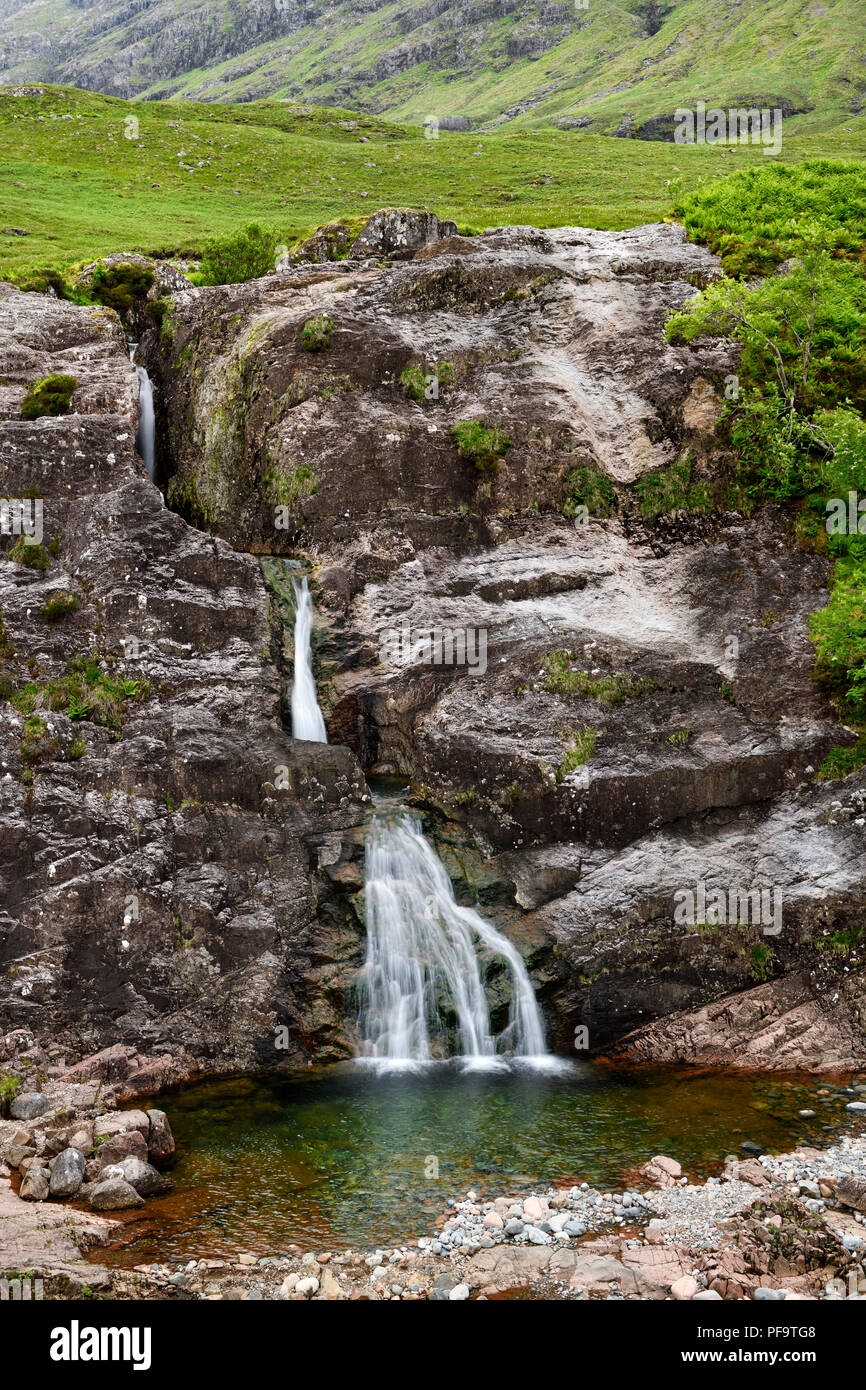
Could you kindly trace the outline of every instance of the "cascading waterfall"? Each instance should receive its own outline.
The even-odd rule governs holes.
[[[305,576],[300,582],[293,580],[296,609],[294,636],[294,677],[291,704],[293,738],[301,740],[328,743],[324,720],[318,704],[316,688],[312,667],[311,637],[313,622],[313,605],[307,579]]]
[[[155,420],[152,383],[145,368],[136,364],[133,359],[138,344],[131,344],[130,357],[135,368],[139,383],[139,394],[140,416],[136,442],[136,448],[145,465],[149,479],[155,482]]]
[[[461,1058],[473,1066],[505,1066],[504,1054],[537,1062],[554,1062],[546,1050],[542,1020],[525,964],[513,945],[474,910],[457,904],[447,871],[422,832],[418,821],[406,813],[391,815],[379,813],[371,821],[366,851],[365,886],[367,953],[363,976],[365,1003],[362,1013],[360,1059],[375,1061],[386,1067],[434,1060],[434,1044],[440,1053],[445,1031],[439,1003],[446,1000],[457,1016]],[[497,1038],[492,1033],[476,946],[506,960],[511,982],[511,1010],[509,1024]]]

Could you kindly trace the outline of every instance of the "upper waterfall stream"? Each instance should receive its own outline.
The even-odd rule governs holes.
[[[150,480],[155,482],[155,417],[152,384],[147,370],[133,361],[138,344],[132,344],[130,348],[130,357],[133,362],[139,383],[139,394],[140,416],[136,442],[136,448],[144,463]]]
[[[312,668],[311,638],[313,623],[313,605],[307,579],[305,576],[300,582],[293,580],[296,608],[294,636],[294,677],[291,702],[292,730],[295,739],[327,743],[327,735],[324,719],[318,704],[316,686]]]

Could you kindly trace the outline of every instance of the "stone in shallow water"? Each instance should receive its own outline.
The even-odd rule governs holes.
[[[94,1184],[89,1193],[90,1206],[96,1210],[119,1210],[144,1205],[143,1199],[124,1178],[111,1178]]]

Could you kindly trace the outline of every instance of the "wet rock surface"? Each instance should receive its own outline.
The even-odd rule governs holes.
[[[26,1029],[25,1054],[43,1036],[69,1061],[115,1042],[149,1053],[144,1092],[212,1065],[220,1069],[347,1051],[340,988],[327,1003],[315,972],[346,947],[315,916],[315,893],[305,836],[360,821],[366,785],[349,750],[293,745],[280,719],[278,677],[271,659],[268,597],[257,561],[194,529],[167,508],[135,452],[137,382],[116,315],[2,287],[0,298],[0,374],[22,384],[2,388],[7,396],[48,371],[73,371],[78,383],[67,415],[23,422],[10,404],[0,423],[1,486],[10,497],[33,491],[43,504],[40,568],[14,560],[8,535],[0,565],[4,696],[0,823],[0,1015],[6,1030]],[[59,592],[76,600],[58,622],[45,617],[45,605]],[[284,1052],[275,1054],[275,1029],[287,1028]]]

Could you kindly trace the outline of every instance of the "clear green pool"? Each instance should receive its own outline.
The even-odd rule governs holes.
[[[673,1155],[691,1175],[718,1172],[725,1156],[749,1139],[770,1150],[784,1150],[803,1140],[820,1141],[845,1122],[844,1100],[823,1080],[723,1074],[683,1068],[626,1072],[578,1062],[561,1075],[522,1071],[464,1074],[454,1065],[436,1064],[420,1072],[378,1076],[352,1063],[282,1079],[248,1078],[199,1082],[162,1097],[180,1148],[172,1194],[152,1201],[125,1224],[123,1239],[106,1257],[121,1264],[246,1251],[279,1255],[292,1242],[306,1249],[373,1246],[427,1233],[451,1197],[464,1195],[469,1186],[495,1195],[563,1178],[612,1186],[625,1171],[659,1152]],[[816,1109],[814,1121],[798,1118],[798,1109]]]

